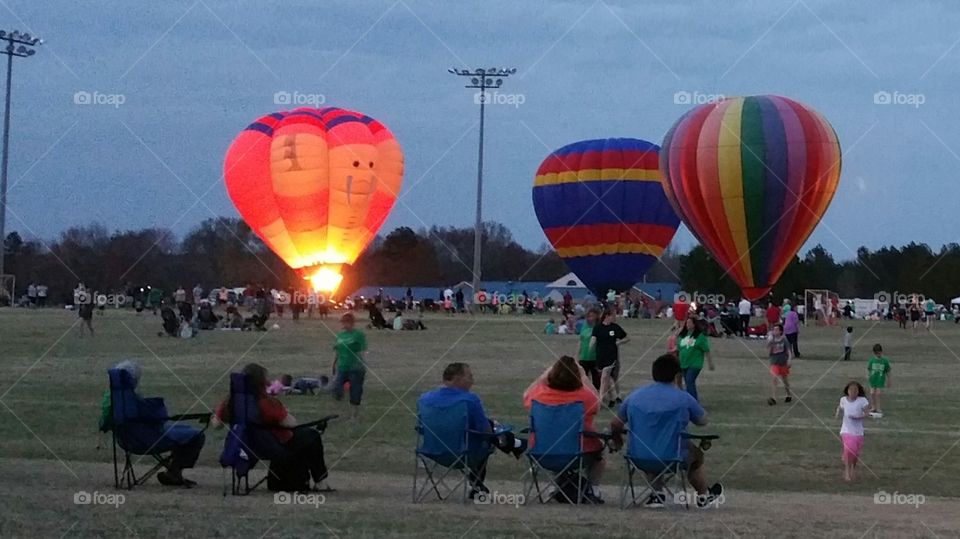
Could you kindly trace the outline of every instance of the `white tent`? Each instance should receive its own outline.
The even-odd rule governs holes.
[[[569,273],[545,286],[550,289],[564,288],[583,289],[587,288],[583,281],[572,272]]]
[[[958,298],[953,298],[951,301],[951,305],[960,305],[960,297],[956,297]]]

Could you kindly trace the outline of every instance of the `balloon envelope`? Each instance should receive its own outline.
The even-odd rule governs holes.
[[[841,152],[837,136],[828,122],[812,108],[785,97],[764,95],[732,98],[694,108],[678,120],[664,138],[660,155],[660,165],[666,194],[690,230],[741,288],[748,299],[758,299],[766,295],[818,223],[833,197],[840,178]]]
[[[361,113],[331,107],[321,109],[305,108],[273,113],[258,119],[238,135],[226,153],[224,177],[229,195],[240,214],[258,236],[287,264],[312,279],[317,288],[332,291],[339,282],[339,265],[353,263],[373,238],[389,214],[401,185],[403,168],[403,156],[398,142],[383,124]]]
[[[533,200],[536,215],[548,239],[573,272],[596,294],[604,294],[610,289],[625,291],[639,281],[663,252],[673,237],[680,221],[667,199],[660,181],[658,165],[658,145],[629,137],[580,141],[563,147],[550,154],[539,167],[534,181]]]

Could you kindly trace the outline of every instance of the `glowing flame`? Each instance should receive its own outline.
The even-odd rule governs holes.
[[[310,281],[315,292],[324,292],[331,293],[335,292],[344,277],[339,272],[339,266],[322,266],[317,270],[305,278]]]

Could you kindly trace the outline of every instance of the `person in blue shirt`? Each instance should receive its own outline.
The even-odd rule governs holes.
[[[469,430],[492,434],[497,436],[468,436],[468,465],[470,469],[471,499],[479,492],[490,492],[484,484],[486,472],[486,462],[494,448],[519,458],[526,449],[527,441],[516,437],[509,431],[501,432],[500,424],[486,415],[480,397],[471,391],[474,381],[472,370],[468,364],[456,361],[446,366],[443,372],[441,386],[433,390],[423,393],[418,400],[418,410],[423,406],[444,408],[452,406],[460,402],[465,402],[467,407]]]
[[[678,359],[671,354],[665,354],[654,360],[652,368],[653,383],[634,390],[621,405],[617,415],[611,422],[614,447],[621,447],[624,430],[631,429],[631,437],[635,436],[642,440],[658,440],[673,443],[685,431],[689,422],[701,427],[707,424],[706,413],[697,400],[683,389],[683,377]],[[697,493],[697,507],[707,507],[722,495],[723,487],[719,482],[708,487],[704,467],[704,453],[699,447],[688,440],[680,449],[681,457],[686,459],[688,466],[687,479]],[[657,490],[653,491],[644,505],[648,507],[664,507],[665,495],[656,484]],[[629,424],[629,417],[668,418],[674,421],[656,421],[657,430],[650,429],[653,424]],[[656,448],[644,447],[635,453],[652,452],[651,459],[657,459]],[[662,432],[664,428],[672,430],[666,433]],[[647,473],[652,480],[653,474]]]

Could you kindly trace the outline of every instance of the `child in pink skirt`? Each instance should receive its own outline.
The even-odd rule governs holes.
[[[843,417],[840,433],[843,446],[842,458],[844,463],[844,481],[854,481],[856,464],[858,463],[863,444],[864,435],[863,420],[869,416],[870,403],[866,397],[863,386],[859,382],[851,381],[844,387],[844,395],[840,401],[834,417]]]

